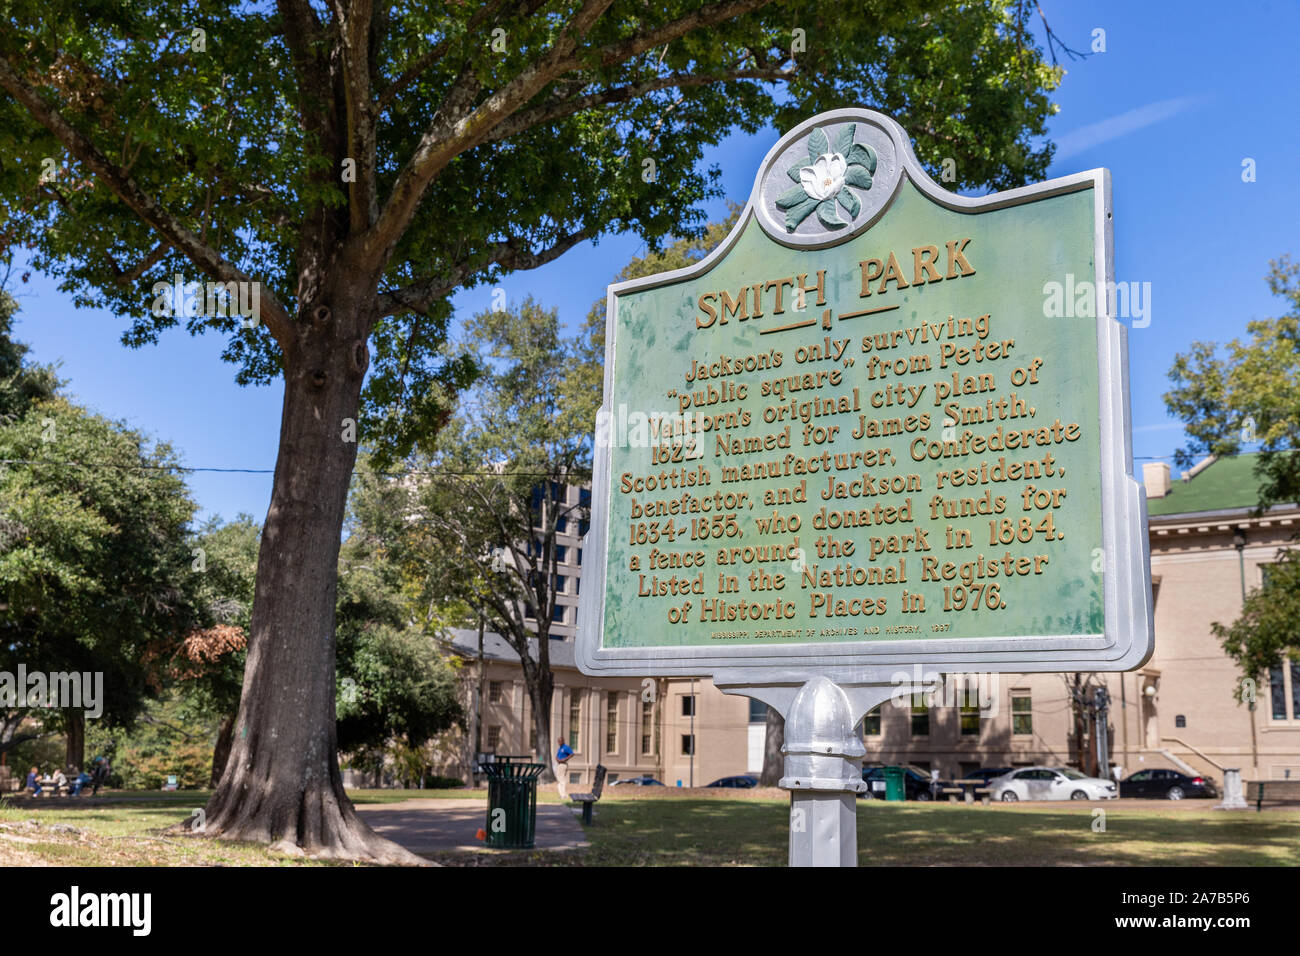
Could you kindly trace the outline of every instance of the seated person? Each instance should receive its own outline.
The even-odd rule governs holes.
[[[26,781],[27,787],[32,788],[32,796],[40,796],[43,791],[40,783],[39,770],[38,766],[33,766],[29,772]]]
[[[75,797],[79,795],[84,786],[92,782],[92,776],[83,770],[72,782],[71,795]]]
[[[67,788],[68,782],[67,778],[62,769],[56,768],[52,778],[53,791],[56,796],[62,792]]]

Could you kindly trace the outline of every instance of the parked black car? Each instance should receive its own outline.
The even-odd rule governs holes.
[[[1148,769],[1134,773],[1120,783],[1119,791],[1120,797],[1157,798],[1177,800],[1187,798],[1218,796],[1213,783],[1200,776],[1190,776],[1170,769]]]
[[[662,782],[647,775],[633,777],[620,779],[612,782],[611,786],[628,785],[653,786],[666,786]]]
[[[710,788],[727,788],[746,789],[758,786],[760,780],[756,777],[751,775],[738,775],[721,778],[707,785]]]
[[[905,799],[909,800],[928,801],[933,799],[930,777],[915,767],[903,767],[903,776]],[[862,776],[869,788],[862,796],[869,799],[886,799],[886,786],[885,767],[864,768]],[[950,786],[948,782],[940,781],[935,785],[940,788]]]
[[[966,780],[980,780],[982,786],[987,786],[989,781],[996,778],[1012,772],[1016,768],[1008,767],[1001,767],[999,768],[984,768],[963,774],[961,779]]]

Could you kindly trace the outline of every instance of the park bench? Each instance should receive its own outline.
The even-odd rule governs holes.
[[[1286,803],[1300,803],[1300,779],[1256,781],[1247,783],[1247,799],[1255,801],[1257,811],[1261,811],[1264,801]]]
[[[944,788],[942,792],[949,795],[950,802],[958,802],[959,795],[967,803],[972,803],[977,799],[986,804],[990,802],[990,790],[984,780],[977,778],[955,780],[952,787]]]
[[[583,807],[582,814],[583,823],[589,826],[592,822],[592,807],[601,797],[608,768],[601,764],[597,764],[592,791],[588,793],[570,794],[570,801],[581,803]]]

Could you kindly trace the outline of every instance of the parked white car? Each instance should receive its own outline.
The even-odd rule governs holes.
[[[1117,785],[1112,781],[1087,776],[1074,769],[1046,767],[1039,766],[1019,769],[988,782],[991,799],[1009,802],[1024,800],[1096,800],[1118,798]]]

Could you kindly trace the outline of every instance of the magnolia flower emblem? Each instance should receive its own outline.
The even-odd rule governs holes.
[[[785,211],[787,231],[792,232],[815,211],[820,221],[829,229],[838,229],[848,225],[861,209],[861,203],[850,187],[870,189],[877,162],[876,153],[868,146],[854,142],[856,123],[847,123],[839,129],[833,151],[826,131],[814,128],[808,139],[809,163],[803,166],[792,166],[787,174],[798,183],[775,200],[776,207]],[[849,221],[841,220],[837,206],[849,214]]]

